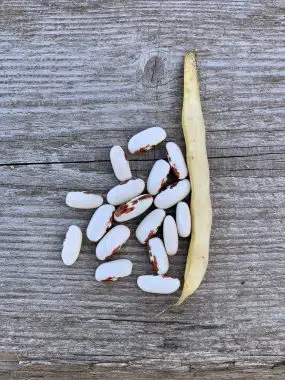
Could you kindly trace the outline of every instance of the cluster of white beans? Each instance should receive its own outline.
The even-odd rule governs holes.
[[[144,213],[154,204],[156,208],[143,218],[136,230],[136,236],[139,242],[147,246],[151,263],[155,274],[139,276],[137,280],[138,287],[145,292],[164,294],[174,293],[180,286],[179,279],[167,276],[169,268],[169,261],[168,257],[176,254],[178,250],[178,236],[185,238],[189,236],[191,231],[191,220],[189,206],[182,200],[190,194],[190,183],[187,178],[188,172],[184,157],[179,147],[174,142],[168,142],[166,146],[168,158],[168,162],[161,159],[155,162],[147,179],[147,192],[144,194],[145,182],[141,179],[133,179],[129,163],[123,150],[120,146],[113,146],[110,152],[110,158],[114,173],[120,183],[109,191],[107,195],[107,203],[103,205],[103,197],[89,192],[69,192],[66,197],[66,204],[71,207],[81,209],[96,209],[88,225],[86,233],[89,240],[97,243],[96,250],[96,256],[98,260],[103,261],[112,257],[126,243],[130,236],[130,229],[121,223],[113,227],[115,222],[122,223],[132,219]],[[129,140],[128,149],[131,154],[146,151],[160,143],[166,138],[166,132],[161,127],[153,127],[138,133]],[[100,264],[95,271],[95,280],[100,281],[113,281],[130,275],[132,271],[132,262],[127,259],[117,259]],[[62,259],[65,265],[72,265],[77,259],[80,252],[82,240],[82,232],[78,226],[72,225],[67,232],[62,251]],[[171,170],[177,178],[176,182],[161,190],[166,185],[168,176]],[[176,220],[170,215],[166,215],[166,209],[176,205]],[[163,224],[163,240],[154,236]]]

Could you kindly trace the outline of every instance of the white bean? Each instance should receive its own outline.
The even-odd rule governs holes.
[[[167,215],[164,220],[163,227],[163,236],[165,248],[168,255],[174,255],[177,253],[178,249],[178,236],[177,227],[176,223],[174,219],[171,215]]]
[[[186,202],[180,202],[177,204],[176,213],[176,222],[179,236],[185,238],[189,236],[191,232],[191,216],[189,207]]]
[[[128,240],[130,236],[130,232],[129,228],[123,225],[118,225],[110,230],[105,236],[101,239],[96,248],[96,257],[100,260],[104,260],[108,257],[119,251],[122,245]]]
[[[170,165],[164,160],[160,159],[161,160],[156,161],[151,170],[147,181],[147,188],[148,192],[152,195],[157,195],[160,190],[165,183],[166,183],[168,174],[169,174],[170,169]]]
[[[164,129],[160,127],[153,127],[144,130],[135,135],[129,140],[128,147],[130,153],[137,153],[150,150],[152,147],[158,144],[166,138],[166,133]]]
[[[89,240],[95,242],[99,241],[109,228],[112,226],[113,222],[113,214],[116,208],[112,205],[106,204],[104,204],[97,209],[93,215],[88,225],[86,233]]]
[[[129,162],[126,157],[124,150],[121,147],[117,145],[118,146],[113,146],[110,151],[110,159],[111,163],[114,173],[118,180],[122,182],[131,179],[132,176],[130,168]]]
[[[160,275],[162,275],[166,274],[169,268],[169,262],[167,254],[163,243],[161,239],[157,237],[153,238],[148,241],[148,247],[150,258],[151,264],[152,262],[153,271]]]
[[[143,275],[138,277],[137,282],[138,287],[142,290],[146,292],[160,294],[170,294],[178,290],[180,286],[180,281],[179,279],[166,276],[156,275]]]
[[[179,181],[176,183],[169,186],[163,191],[159,193],[156,197],[154,201],[155,206],[158,208],[166,209],[171,207],[173,206],[185,198],[190,192],[190,183],[188,179],[184,179],[184,180]]]
[[[188,171],[186,163],[183,154],[181,150],[177,144],[172,142],[167,142],[166,147],[168,154],[168,159],[171,167],[174,173],[179,180],[185,179],[188,175]]]
[[[86,191],[78,192],[69,192],[66,196],[66,203],[69,207],[81,209],[89,209],[96,208],[102,205],[103,203],[103,198],[99,195],[95,194],[91,192]]]
[[[114,214],[114,219],[118,222],[123,222],[134,218],[140,215],[146,211],[152,204],[153,202],[153,198],[151,195],[147,194],[143,194],[139,196],[122,205],[117,208]]]
[[[98,281],[115,281],[119,278],[125,277],[130,275],[132,271],[132,263],[130,260],[126,259],[119,259],[117,260],[116,260],[104,263],[98,266],[95,272],[95,279]]]
[[[160,209],[156,209],[152,211],[141,221],[141,222],[137,228],[136,231],[136,236],[139,241],[143,244],[145,244],[149,239],[155,235],[159,227],[162,223],[165,216],[165,211]]]
[[[70,226],[66,234],[65,240],[64,240],[61,254],[62,258],[64,264],[69,266],[75,263],[79,255],[81,247],[82,241],[82,234],[81,230],[78,226],[74,225],[73,225],[71,226]]]
[[[130,180],[125,183],[117,185],[109,191],[107,195],[107,199],[108,203],[109,203],[116,206],[126,202],[137,196],[142,193],[145,187],[145,182],[141,179],[137,179],[133,180]]]

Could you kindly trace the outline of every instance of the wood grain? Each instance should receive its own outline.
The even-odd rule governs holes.
[[[0,346],[0,371],[2,379],[147,379],[281,379],[285,376],[284,355],[284,229],[285,147],[282,72],[284,65],[282,10],[280,1],[242,0],[179,1],[67,1],[3,0],[0,6],[0,108],[0,172],[0,247],[1,323]],[[71,210],[63,203],[68,190],[94,190],[105,196],[108,189],[116,183],[108,158],[110,146],[118,143],[125,147],[129,138],[138,131],[153,124],[166,128],[168,138],[184,146],[180,124],[182,99],[182,58],[189,49],[197,50],[201,82],[201,91],[209,152],[214,218],[209,269],[200,290],[181,308],[173,309],[155,319],[154,315],[177,300],[177,295],[162,297],[141,293],[136,286],[136,276],[152,272],[145,248],[132,237],[126,247],[118,256],[132,258],[134,270],[130,277],[114,284],[99,284],[94,281],[95,260],[94,247],[84,236],[82,253],[77,263],[70,269],[62,265],[60,255],[62,241],[69,224],[76,223],[85,230],[93,211]],[[131,157],[133,175],[145,179],[155,159],[166,155],[162,144],[146,154]],[[182,278],[188,243],[183,239],[178,256],[171,258],[171,273]],[[133,232],[140,219],[127,223]]]

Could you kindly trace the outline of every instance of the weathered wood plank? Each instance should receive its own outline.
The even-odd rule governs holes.
[[[127,143],[129,138],[136,133],[136,129],[114,130],[109,130],[105,131],[101,129],[91,132],[86,132],[57,136],[50,136],[46,139],[31,139],[28,135],[20,138],[4,138],[1,143],[1,147],[3,154],[0,164],[29,163],[83,162],[109,160],[109,152],[112,145],[118,144],[123,146],[127,153]],[[284,136],[284,132],[280,130],[273,130],[240,131],[230,130],[208,132],[208,152],[210,158],[222,158],[229,159],[223,161],[225,165],[230,163],[232,170],[241,169],[241,160],[243,164],[248,163],[250,169],[258,168],[261,169],[281,168],[284,162],[285,149]],[[134,155],[129,158],[132,160],[152,160],[158,157],[166,157],[165,143],[142,155]],[[184,143],[180,126],[178,123],[176,128],[165,128],[168,134],[167,141],[175,141],[183,147]],[[166,126],[164,123],[158,125]],[[166,113],[170,116],[170,112]]]
[[[282,132],[280,122],[284,114],[282,98],[282,43],[279,7],[270,7],[266,2],[252,1],[250,5],[245,1],[209,1],[206,13],[203,1],[185,2],[168,1],[164,2],[153,1],[148,5],[140,1],[134,6],[126,0],[118,6],[117,2],[109,1],[107,6],[92,1],[82,6],[61,0],[56,3],[39,5],[36,1],[11,1],[3,3],[2,29],[6,38],[2,43],[2,69],[0,74],[2,115],[0,123],[0,134],[2,151],[1,163],[23,162],[86,161],[106,157],[106,150],[99,149],[104,132],[106,137],[104,147],[120,141],[130,133],[122,134],[126,129],[132,133],[153,123],[164,126],[170,133],[171,137],[176,136],[178,130],[181,138],[180,116],[182,85],[182,57],[189,48],[195,48],[199,55],[203,104],[209,137],[209,147],[217,147],[215,139],[229,147],[233,146],[251,148],[276,145],[284,151],[284,140],[278,137]],[[267,137],[275,140],[275,144],[267,143]]]
[[[202,366],[185,365],[181,371],[170,369],[163,369],[155,370],[154,368],[150,369],[150,363],[148,363],[148,368],[136,367],[130,367],[128,363],[117,363],[114,367],[107,362],[100,364],[93,363],[82,365],[66,365],[50,363],[46,365],[33,364],[26,361],[22,361],[20,357],[15,358],[12,353],[8,362],[6,354],[6,362],[2,361],[2,373],[5,379],[14,380],[18,379],[25,380],[44,378],[46,380],[94,380],[108,377],[108,379],[129,380],[145,380],[154,377],[159,380],[173,380],[171,379],[186,380],[190,379],[198,380],[202,379],[209,380],[226,380],[230,379],[239,380],[259,380],[282,379],[284,376],[284,369],[283,365],[277,362],[270,367],[264,365],[245,368],[240,367],[238,361],[232,361],[218,365],[217,364],[210,369],[212,365],[209,365],[207,369]]]
[[[231,172],[216,171],[212,179],[213,201],[215,213],[210,265],[204,284],[184,307],[165,314],[158,319],[153,319],[155,314],[176,300],[176,296],[160,297],[143,294],[136,288],[135,280],[138,274],[150,272],[150,266],[145,249],[132,237],[120,256],[127,254],[134,262],[133,276],[115,284],[97,284],[93,279],[96,262],[94,255],[94,246],[85,237],[81,257],[74,267],[68,268],[62,265],[59,254],[64,234],[70,223],[77,223],[85,230],[92,212],[73,210],[64,205],[64,199],[67,189],[96,188],[103,195],[116,181],[107,162],[97,171],[97,163],[79,164],[34,165],[1,168],[1,181],[2,197],[0,202],[1,212],[1,288],[4,295],[1,305],[2,330],[4,346],[10,351],[16,346],[23,357],[38,361],[61,360],[73,362],[120,362],[145,366],[151,359],[157,367],[181,368],[184,362],[200,365],[206,362],[227,362],[235,360],[249,360],[258,365],[282,360],[284,337],[284,305],[282,301],[284,267],[280,262],[280,255],[284,248],[284,191],[285,177],[265,177],[263,172],[253,171],[253,175],[236,176]],[[180,254],[172,259],[171,273],[182,277],[187,245],[186,241],[180,243]],[[133,172],[145,178],[147,167]],[[138,220],[128,224],[134,230]],[[26,185],[27,178],[31,179],[31,186]]]
[[[285,141],[282,121],[284,117],[282,75],[284,60],[280,2],[239,0],[181,1],[65,1],[6,0],[1,2],[0,34],[1,67],[0,74],[0,165],[0,222],[1,348],[0,363],[1,376],[6,379],[27,379],[44,377],[48,379],[102,379],[108,371],[109,379],[173,379],[280,379],[284,377],[284,263],[281,259],[284,248],[284,167]],[[183,144],[180,122],[182,91],[182,58],[188,49],[197,49],[210,162],[214,218],[209,271],[201,288],[182,308],[172,310],[154,320],[154,315],[177,299],[176,295],[165,297],[142,294],[135,285],[137,274],[151,272],[145,248],[139,245],[133,236],[120,256],[128,255],[134,262],[133,276],[115,284],[98,284],[93,281],[95,267],[94,246],[84,238],[83,249],[78,262],[70,269],[62,265],[59,254],[65,232],[70,223],[77,223],[85,230],[92,212],[69,209],[64,203],[65,193],[71,189],[94,189],[103,195],[116,183],[108,159],[109,149],[115,142],[125,146],[133,133],[152,124],[161,125],[167,130],[168,138]],[[154,158],[166,156],[163,145],[145,155],[130,158],[134,175],[146,178]],[[182,278],[188,242],[182,241],[178,256],[171,259],[171,273]],[[129,223],[133,232],[139,220]]]

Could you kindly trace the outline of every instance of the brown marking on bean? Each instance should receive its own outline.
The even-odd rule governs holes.
[[[139,198],[139,201],[147,199],[151,199],[153,197],[149,194],[143,194],[145,195],[141,195]]]
[[[175,175],[179,180],[180,178],[180,173],[177,168],[175,164],[174,163],[171,167]]]
[[[169,155],[167,155],[168,159],[170,165],[172,170],[177,178],[180,179],[180,174],[176,166],[172,161]]]
[[[152,270],[157,273],[159,270],[156,257],[155,256],[151,256],[152,266]]]
[[[94,195],[94,193],[89,191],[83,191],[84,194],[89,195]]]
[[[122,246],[121,245],[113,249],[110,255],[109,256],[109,257],[112,256],[121,249]]]
[[[106,226],[106,230],[110,229],[111,228],[114,221],[114,213],[112,213],[112,215],[108,221],[107,220]]]
[[[170,189],[172,189],[178,185],[178,182],[175,183],[169,186]]]
[[[133,200],[132,202],[131,200],[131,205],[135,205],[141,201],[143,200],[152,198],[152,196],[148,194],[144,194],[146,195],[142,195],[138,197],[139,198]]]
[[[149,241],[150,239],[154,237],[157,231],[155,230],[151,230],[153,231],[150,231],[145,241],[145,243]],[[149,245],[148,246],[149,248]]]
[[[119,184],[122,185],[127,183],[131,180],[130,179],[123,181]]]
[[[127,214],[133,211],[134,209],[134,207],[132,207],[127,203],[125,204],[124,204],[118,207],[116,211],[115,212],[115,216],[118,217],[124,214]]]
[[[161,182],[159,190],[161,190],[167,183],[167,178],[164,178]]]
[[[103,282],[112,282],[113,281],[113,277],[108,277],[108,278],[102,281]]]
[[[137,154],[145,152],[151,149],[154,145],[147,144],[147,145],[134,152],[134,154]]]

